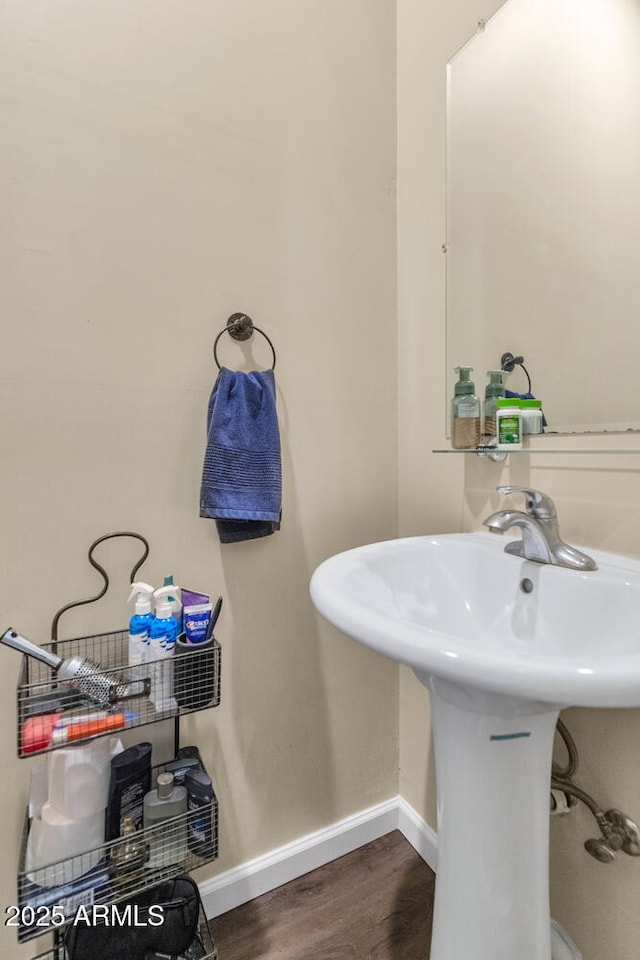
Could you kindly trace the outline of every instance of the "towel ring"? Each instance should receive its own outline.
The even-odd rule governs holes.
[[[218,369],[222,369],[217,354],[217,344],[224,333],[228,333],[235,341],[244,341],[249,339],[254,332],[260,333],[267,341],[271,349],[273,356],[273,363],[271,369],[275,369],[276,361],[276,354],[275,349],[270,339],[264,331],[255,326],[251,318],[247,315],[243,313],[235,313],[229,317],[225,327],[217,336],[214,342],[213,349],[213,355]]]

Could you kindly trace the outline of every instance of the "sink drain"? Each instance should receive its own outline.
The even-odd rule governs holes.
[[[520,587],[523,592],[528,594],[532,592],[534,588],[534,584],[532,580],[528,578],[523,578],[520,584]]]

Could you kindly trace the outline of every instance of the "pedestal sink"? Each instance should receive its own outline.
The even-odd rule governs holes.
[[[589,550],[599,569],[585,573],[521,559],[505,553],[503,539],[487,532],[410,538],[371,544],[331,557],[318,567],[311,580],[311,596],[319,612],[344,633],[380,653],[410,667],[430,692],[438,806],[438,859],[431,960],[551,960],[548,878],[549,792],[552,747],[558,712],[562,706],[640,707],[640,561]]]

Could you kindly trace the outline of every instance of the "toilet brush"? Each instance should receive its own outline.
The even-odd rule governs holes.
[[[53,669],[58,680],[77,690],[84,696],[102,704],[107,704],[127,696],[127,686],[121,679],[102,672],[100,667],[90,660],[77,655],[64,659],[49,651],[43,649],[21,635],[10,627],[0,638],[0,642],[38,660],[43,662]]]

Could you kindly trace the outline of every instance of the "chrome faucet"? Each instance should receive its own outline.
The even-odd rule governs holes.
[[[528,488],[513,486],[498,486],[497,491],[503,495],[519,492],[524,494],[526,499],[526,512],[508,509],[497,512],[486,518],[483,522],[491,532],[502,534],[512,527],[520,527],[523,539],[508,543],[505,548],[505,552],[537,562],[558,565],[581,571],[592,571],[597,569],[597,564],[592,558],[566,543],[560,538],[556,511],[553,500],[542,492]]]

